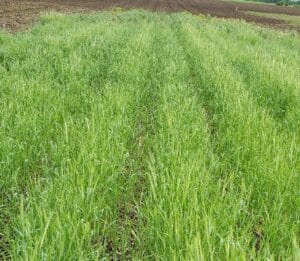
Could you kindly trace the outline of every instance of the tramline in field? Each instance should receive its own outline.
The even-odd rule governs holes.
[[[32,260],[106,260],[173,260],[242,259],[297,260],[299,256],[299,224],[300,202],[299,194],[300,96],[300,39],[297,33],[280,33],[238,21],[227,21],[188,14],[161,14],[142,11],[112,11],[89,15],[66,15],[52,14],[41,17],[38,23],[28,31],[14,35],[0,31],[0,258]]]

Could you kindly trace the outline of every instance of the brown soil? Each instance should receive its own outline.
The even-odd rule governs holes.
[[[196,14],[209,14],[212,16],[227,18],[234,18],[243,19],[247,21],[275,27],[283,29],[295,29],[300,32],[300,27],[285,24],[285,21],[257,16],[245,13],[245,11],[250,11],[285,14],[291,15],[300,16],[300,8],[285,7],[273,5],[269,5],[249,3],[241,3],[216,0],[28,0],[0,0],[0,26],[11,31],[15,31],[32,22],[40,13],[49,11],[76,12],[88,12],[108,9],[114,7],[121,7],[126,9],[135,8],[143,8],[149,10],[170,12],[187,11]]]

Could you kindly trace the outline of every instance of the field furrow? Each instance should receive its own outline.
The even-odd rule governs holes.
[[[144,206],[141,210],[145,226],[140,229],[142,238],[147,239],[140,243],[142,251],[150,258],[165,259],[193,259],[203,257],[202,249],[209,245],[206,236],[209,195],[213,185],[210,171],[213,171],[213,156],[210,146],[209,132],[204,112],[193,93],[188,86],[188,70],[186,61],[181,48],[172,29],[172,19],[168,18],[157,31],[160,36],[157,45],[160,49],[156,52],[161,54],[160,61],[164,62],[162,84],[158,85],[161,102],[157,108],[157,124],[156,135],[152,138],[149,162],[147,168],[149,186]],[[199,245],[199,240],[203,237],[204,242]]]
[[[41,17],[36,25],[27,31],[13,35],[0,31],[0,260],[174,260],[299,260],[300,166],[300,118],[299,37],[296,33],[276,34],[272,31],[237,21],[227,21],[184,13],[170,14],[155,13],[138,10],[126,11],[116,9],[88,15],[80,14],[75,15],[49,14]],[[165,2],[166,10],[171,8],[170,3]]]
[[[298,148],[292,137],[279,132],[273,119],[257,106],[245,88],[224,56],[229,54],[222,52],[222,46],[206,39],[206,33],[196,29],[191,23],[182,24],[182,37],[196,77],[203,103],[209,108],[215,128],[215,135],[214,150],[219,152],[222,160],[223,174],[227,177],[228,182],[224,200],[224,204],[230,197],[226,212],[221,216],[226,215],[229,222],[223,235],[219,232],[225,242],[227,235],[231,235],[241,248],[234,245],[230,246],[228,251],[232,254],[232,258],[237,254],[256,256],[255,251],[269,251],[261,249],[265,240],[269,242],[268,246],[270,251],[282,251],[283,245],[285,250],[289,249],[291,255],[296,253],[293,245],[289,238],[296,237],[298,230],[297,226],[290,226],[295,224],[299,217],[292,209],[299,206],[297,195],[299,176]],[[291,195],[282,199],[281,195],[287,193]],[[277,244],[275,238],[281,238],[281,243]],[[241,252],[240,249],[249,249],[248,252]],[[219,220],[220,227],[224,220]],[[284,219],[281,213],[286,213]],[[292,234],[287,234],[287,229]]]
[[[295,52],[291,52],[285,48],[279,48],[263,41],[263,38],[256,37],[252,37],[253,44],[246,44],[249,40],[249,35],[240,33],[238,38],[233,32],[220,35],[220,31],[216,32],[220,41],[218,41],[224,55],[229,63],[236,69],[237,77],[241,74],[244,85],[252,94],[254,98],[260,106],[265,107],[278,123],[278,128],[287,130],[288,132],[292,130],[299,133],[300,111],[300,72],[298,66],[300,57]],[[211,34],[205,37],[212,39],[217,35]],[[228,25],[229,32],[233,29]],[[252,57],[251,61],[248,57]]]

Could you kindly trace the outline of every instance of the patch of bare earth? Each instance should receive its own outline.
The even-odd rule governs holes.
[[[25,26],[33,22],[39,14],[50,11],[68,12],[89,12],[109,9],[113,7],[121,7],[125,9],[138,8],[155,11],[173,12],[186,11],[196,14],[209,14],[218,17],[243,19],[247,21],[284,29],[294,29],[300,32],[300,27],[287,25],[284,21],[267,17],[256,16],[248,13],[245,11],[284,14],[300,16],[300,8],[282,7],[282,6],[247,3],[242,3],[214,0],[1,0],[0,5],[0,27],[5,28],[10,31],[16,31]]]

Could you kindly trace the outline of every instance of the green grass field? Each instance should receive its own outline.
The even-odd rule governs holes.
[[[300,160],[300,36],[296,33],[280,33],[242,22],[199,17],[186,14],[165,15],[140,11],[119,12],[111,11],[98,14],[65,16],[56,14],[45,15],[31,30],[13,35],[3,31],[0,35],[0,259],[27,260],[222,260],[299,260],[300,222]]]

